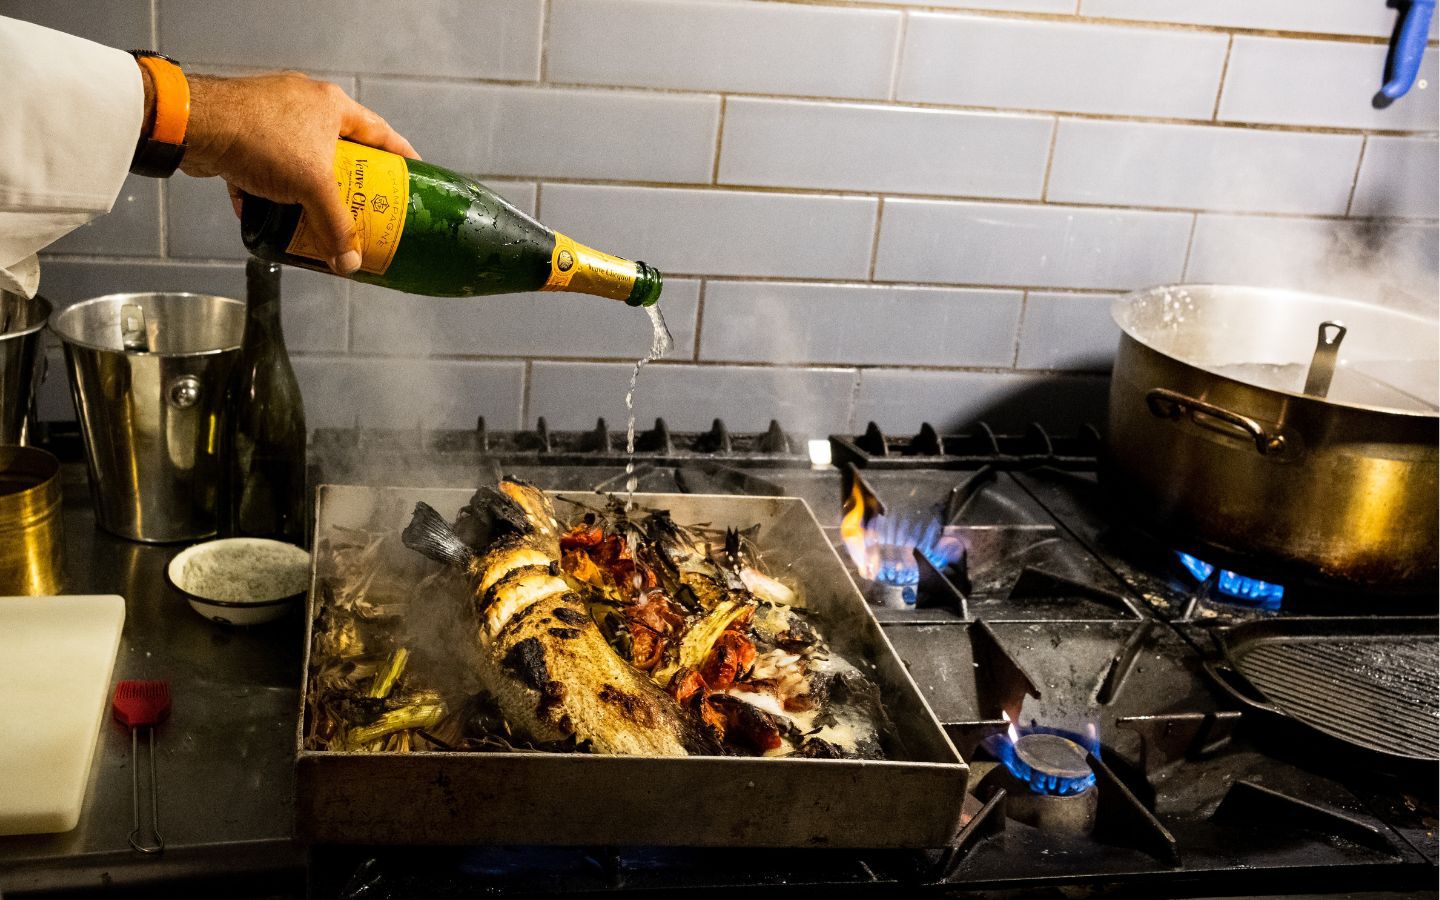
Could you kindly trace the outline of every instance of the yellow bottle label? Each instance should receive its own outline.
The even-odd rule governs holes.
[[[409,189],[409,173],[404,158],[398,155],[346,141],[338,141],[333,169],[339,195],[351,214],[362,258],[360,270],[382,276],[391,264],[402,235],[408,209]],[[287,249],[288,253],[327,263],[329,254],[322,250],[308,212],[302,211]]]
[[[585,293],[623,301],[628,299],[634,287],[637,271],[636,263],[595,250],[556,232],[555,245],[552,255],[550,275],[542,289],[546,291],[567,291]]]

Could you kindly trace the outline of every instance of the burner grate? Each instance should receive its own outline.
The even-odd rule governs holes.
[[[961,434],[940,434],[930,423],[925,423],[917,434],[908,438],[887,436],[873,420],[862,436],[832,435],[830,439],[836,464],[852,463],[858,467],[878,469],[971,469],[987,466],[1009,470],[1045,465],[1063,469],[1092,469],[1102,440],[1095,426],[1084,425],[1076,434],[1067,436],[1053,435],[1039,424],[1033,424],[1020,435],[999,435],[985,422],[976,423],[971,431]]]

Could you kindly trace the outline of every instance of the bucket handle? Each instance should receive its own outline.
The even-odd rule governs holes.
[[[1202,414],[1224,423],[1246,434],[1253,442],[1260,455],[1273,455],[1281,453],[1286,449],[1287,441],[1283,434],[1269,432],[1256,420],[1206,401],[1191,397],[1169,389],[1156,387],[1146,395],[1146,403],[1151,413],[1158,418],[1174,420],[1188,413],[1189,418],[1197,423],[1196,414]]]

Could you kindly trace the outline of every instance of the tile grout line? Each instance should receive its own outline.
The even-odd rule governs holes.
[[[698,290],[695,329],[691,359],[696,362],[700,362],[701,339],[707,290],[709,279],[702,279]]]
[[[540,218],[540,194],[545,184],[597,188],[615,188],[632,191],[690,191],[704,193],[840,199],[899,199],[924,201],[939,204],[1112,211],[1148,214],[1215,214],[1249,217],[1324,221],[1345,220],[1344,214],[1278,210],[1263,210],[1216,206],[1159,206],[1134,203],[1067,201],[1055,202],[1027,197],[915,193],[894,191],[733,183],[721,185],[697,182],[645,182],[597,178],[574,178],[504,174],[477,175],[478,180],[502,180],[529,183],[532,177],[536,188],[536,218]],[[1433,216],[1372,216],[1399,225],[1430,225],[1437,221]],[[176,262],[223,264],[244,262],[242,257],[173,257]],[[128,254],[59,254],[69,257],[124,257]]]
[[[923,291],[993,292],[998,291],[1016,292],[1030,290],[1041,292],[1059,292],[1083,296],[1122,293],[1132,288],[1125,285],[1093,286],[1058,284],[1029,284],[927,281],[900,279],[867,281],[854,278],[813,276],[794,277],[763,274],[719,274],[699,272],[672,272],[667,276],[675,280],[732,282],[774,285],[812,285],[825,287],[890,288]],[[41,261],[92,266],[110,266],[166,265],[179,269],[239,271],[244,261],[228,260],[191,264],[192,261],[162,260],[152,257],[134,257],[46,254]],[[1372,220],[1331,217],[1320,221],[1342,224]],[[1436,220],[1424,220],[1420,227],[1436,227]],[[1192,238],[1195,224],[1192,220]],[[1197,218],[1197,213],[1187,213]]]
[[[522,390],[519,415],[521,429],[526,429],[530,414],[533,373],[533,359],[525,358],[522,377]]]
[[[1345,215],[1348,218],[1352,216],[1360,177],[1366,152],[1369,146],[1370,137],[1366,136],[1363,140],[1357,159],[1355,170],[1346,204]]]
[[[881,237],[885,204],[885,196],[878,199],[877,204],[868,271],[866,281],[874,284],[878,261],[878,249]]]
[[[353,305],[353,292],[350,287],[354,284],[347,279],[344,288],[344,296],[346,316],[346,336],[345,345],[347,354],[354,352],[356,344],[355,339],[356,326]]]
[[[945,366],[921,363],[897,362],[878,363],[868,362],[758,362],[751,360],[719,360],[698,364],[688,361],[656,360],[649,364],[658,368],[695,371],[725,368],[748,371],[790,373],[839,373],[862,374],[866,372],[889,373],[974,374],[1028,377],[1047,374],[1059,378],[1092,379],[1105,377],[1105,370],[1044,367],[1019,369],[1003,366]],[[563,365],[608,366],[627,372],[633,369],[634,359],[610,357],[565,357],[543,356],[518,357],[394,356],[345,354],[334,351],[297,351],[291,354],[291,359],[320,362],[352,361],[359,363],[520,363],[523,369],[535,363]],[[526,405],[532,405],[527,390]],[[534,410],[526,408],[527,417]]]
[[[1012,369],[1018,369],[1018,362],[1020,353],[1022,336],[1024,332],[1025,322],[1028,312],[1028,301],[1031,291],[1027,290],[1022,292],[1020,314],[1017,320],[1013,354],[1011,364]]]
[[[846,418],[846,431],[852,435],[858,431],[856,418],[862,387],[862,382],[864,369],[856,366],[852,379],[850,395]]]
[[[899,100],[888,101],[882,97],[839,96],[734,90],[721,87],[676,88],[608,83],[556,82],[541,83],[508,79],[475,79],[450,76],[395,75],[373,74],[362,76],[369,80],[409,81],[418,84],[449,84],[479,87],[511,88],[532,90],[676,95],[698,99],[719,94],[727,96],[800,103],[858,106],[884,105],[892,109],[972,113],[1002,117],[1051,117],[1059,115],[1086,120],[1181,125],[1201,125],[1210,127],[1286,133],[1328,134],[1371,134],[1405,136],[1434,136],[1438,129],[1381,129],[1365,126],[1257,122],[1136,113],[1114,113],[927,101]],[[348,73],[315,70],[316,77],[359,77]],[[248,71],[261,72],[270,70],[257,68]]]
[[[897,29],[896,44],[892,57],[892,68],[887,98],[890,102],[894,102],[898,95],[898,86],[904,61],[904,50],[911,13],[907,10],[902,12],[899,25]]]
[[[538,66],[539,72],[538,83],[546,83],[548,76],[548,59],[549,51],[548,44],[549,40],[552,6],[551,0],[542,0],[542,8],[540,20],[540,41]]]
[[[1200,23],[1085,15],[1077,11],[1072,13],[1031,11],[1014,9],[929,5],[898,0],[858,0],[836,3],[831,0],[755,0],[776,5],[784,5],[836,10],[866,10],[923,13],[950,18],[978,18],[1053,23],[1107,28],[1216,34],[1237,34],[1277,39],[1359,44],[1388,44],[1388,36],[1261,28],[1252,26]],[[1429,40],[1426,47],[1434,46],[1437,41]]]
[[[159,230],[158,255],[160,259],[169,259],[169,227],[167,206],[168,200],[168,192],[167,179],[160,179],[156,187],[158,200],[157,215],[157,223]]]
[[[894,191],[814,187],[778,186],[732,182],[720,185],[695,182],[639,182],[597,178],[591,179],[549,177],[544,180],[554,185],[648,191],[659,190],[835,199],[870,199],[913,200],[944,204],[1111,211],[1153,214],[1214,214],[1260,218],[1310,219],[1324,221],[1345,219],[1343,214],[1299,211],[1261,210],[1228,207],[1162,206],[1068,200],[1055,202],[1029,197],[913,193]],[[1430,216],[1374,216],[1398,224],[1430,225],[1437,221]],[[516,180],[522,176],[476,176],[481,180]]]
[[[721,156],[723,148],[723,138],[728,102],[728,96],[723,94],[720,97],[720,105],[717,122],[710,184],[719,186],[719,172],[721,164]]]
[[[1004,375],[1009,374],[1057,373],[1084,376],[1096,374],[1096,370],[1047,367],[1020,368],[1004,365],[949,365],[901,360],[884,362],[845,360],[787,360],[783,362],[734,358],[721,358],[698,361],[667,359],[653,360],[646,368],[693,370],[725,368],[752,371],[805,372],[835,372],[857,370],[897,370],[940,373],[966,372]],[[476,364],[491,368],[517,363],[523,368],[537,363],[612,367],[628,372],[632,370],[635,360],[628,356],[560,356],[541,353],[524,356],[494,355],[431,354],[422,356],[371,352],[348,353],[334,350],[296,350],[291,357],[318,361],[397,364],[401,363]]]
[[[1211,122],[1219,122],[1219,111],[1225,91],[1228,68],[1233,52],[1234,40],[1233,33],[1227,42],[1226,52],[1222,62],[1222,66],[1217,85],[1216,98],[1212,111]]]
[[[1058,135],[1061,119],[1057,116],[1051,120],[1051,130],[1049,146],[1042,181],[1042,187],[1039,200],[1044,204],[1049,204],[1048,192],[1054,163],[1055,153],[1058,142]]]
[[[1195,238],[1198,226],[1198,213],[1192,215],[1192,220],[1183,260],[1180,278],[1182,282],[1187,281],[1190,261],[1192,256]]]
[[[157,188],[158,203],[157,214],[157,223],[159,230],[158,255],[162,259],[169,258],[169,226],[167,209],[168,197],[167,179],[160,179]],[[152,49],[159,52],[159,0],[149,0],[149,37]]]

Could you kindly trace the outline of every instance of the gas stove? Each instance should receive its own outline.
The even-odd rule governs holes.
[[[897,651],[972,771],[966,823],[947,848],[894,852],[676,850],[636,848],[314,848],[312,897],[497,895],[774,892],[927,893],[944,896],[976,891],[1032,892],[1115,889],[1147,896],[1433,889],[1436,878],[1436,757],[1440,739],[1435,598],[1340,595],[1256,581],[1174,552],[1115,519],[1096,477],[1097,432],[1053,435],[1038,426],[1010,436],[979,425],[955,435],[886,436],[873,425],[863,434],[808,441],[775,424],[764,434],[731,435],[720,421],[705,434],[672,434],[662,421],[637,435],[634,473],[638,491],[798,496],[806,500],[846,560]],[[505,471],[554,490],[623,491],[627,478],[623,439],[601,422],[589,432],[490,432],[482,423],[468,432],[319,431],[312,440],[312,479],[316,482],[469,487]]]

